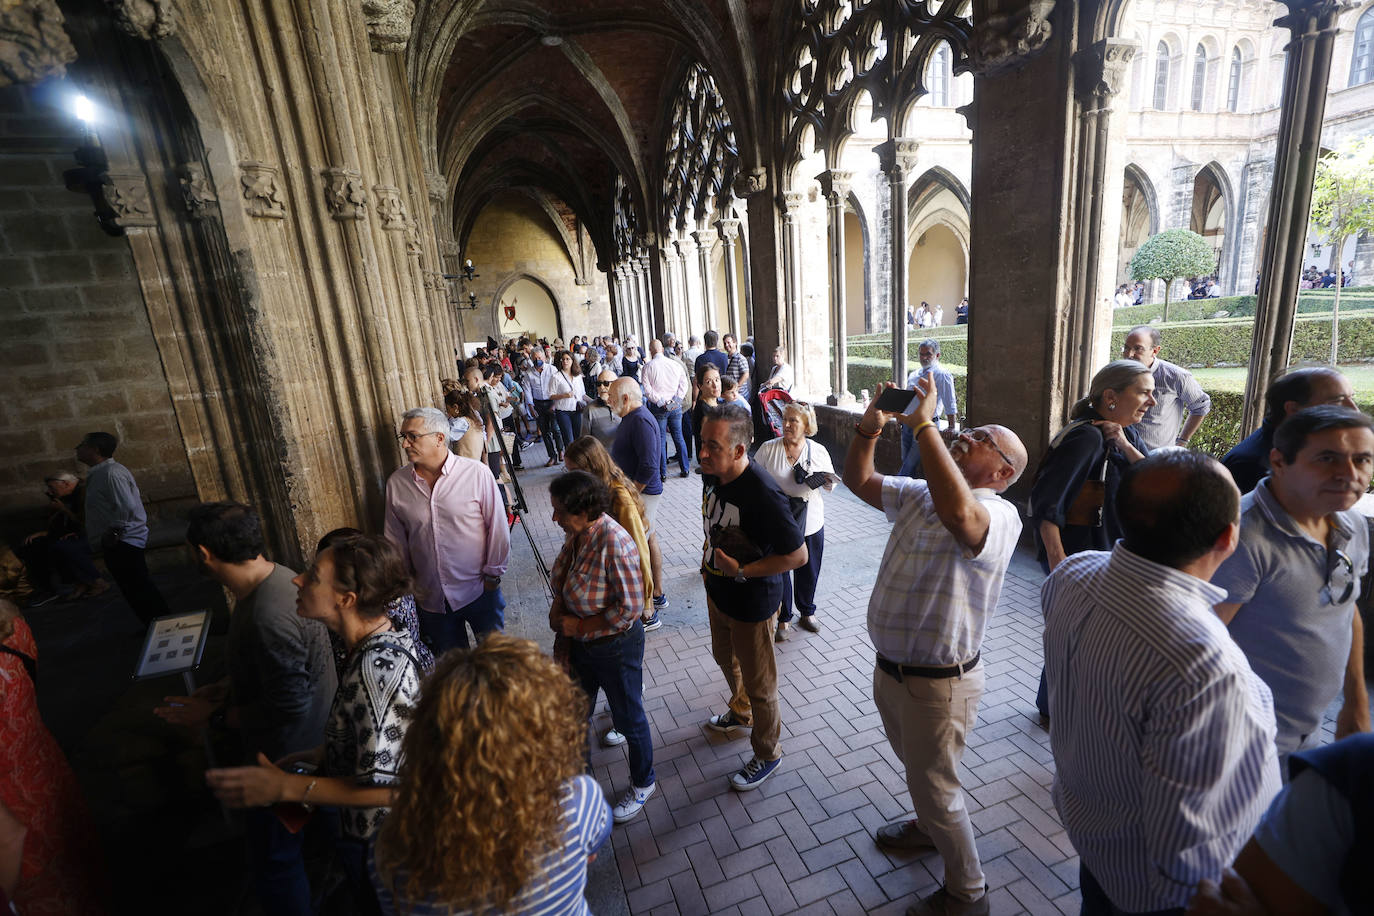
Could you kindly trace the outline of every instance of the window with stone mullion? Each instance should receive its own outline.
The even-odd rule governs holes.
[[[1243,63],[1240,48],[1235,48],[1231,59],[1228,82],[1227,103],[1227,111],[1238,112]]]
[[[1355,29],[1349,85],[1353,86],[1374,80],[1374,7],[1371,7],[1361,16]]]
[[[1207,53],[1205,47],[1199,43],[1196,49],[1194,57],[1193,75],[1191,91],[1191,110],[1196,111],[1202,111],[1205,92],[1205,86],[1207,71]]]
[[[1170,69],[1171,63],[1169,46],[1161,40],[1157,47],[1157,52],[1153,99],[1153,108],[1161,111],[1166,109],[1168,100],[1168,90]]]

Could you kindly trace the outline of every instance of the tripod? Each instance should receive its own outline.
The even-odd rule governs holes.
[[[512,517],[511,528],[520,523],[528,539],[535,561],[537,569],[543,581],[546,593],[552,598],[551,578],[549,569],[542,556],[531,531],[523,521],[524,515],[530,511],[504,438],[504,432],[492,406],[490,398],[484,392],[481,399],[484,422],[495,431],[503,464],[510,478],[512,493],[509,509]]]

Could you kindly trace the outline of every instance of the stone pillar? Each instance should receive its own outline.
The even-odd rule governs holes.
[[[654,281],[652,260],[646,250],[641,252],[637,259],[642,290],[642,301],[641,324],[642,334],[639,342],[648,352],[648,340],[657,334],[662,325],[658,319],[661,310],[654,295],[657,285]]]
[[[643,344],[645,327],[643,317],[645,311],[644,302],[644,286],[641,266],[637,255],[631,255],[627,263],[627,275],[630,286],[629,299],[632,304],[630,328],[639,342]]]
[[[614,326],[612,332],[614,336],[622,339],[627,333],[631,333],[630,326],[631,305],[629,299],[629,285],[627,281],[627,269],[624,262],[618,262],[613,268],[611,273],[615,308],[613,310]]]
[[[785,326],[781,272],[779,268],[780,245],[779,216],[773,197],[768,192],[768,174],[762,167],[743,171],[736,179],[733,188],[735,196],[747,201],[748,219],[748,273],[753,307],[752,326],[756,353],[771,354],[773,349],[784,342],[782,334]]]
[[[828,238],[830,305],[830,329],[833,352],[831,360],[831,389],[840,404],[853,399],[847,387],[846,287],[845,268],[845,206],[853,176],[852,172],[830,169],[817,177],[828,202]]]
[[[785,299],[781,337],[794,371],[794,378],[800,379],[803,357],[799,329],[801,306],[802,270],[800,252],[800,211],[808,196],[804,192],[790,191],[783,194],[783,267]]]
[[[704,312],[707,328],[716,327],[717,316],[714,279],[711,267],[711,250],[716,238],[716,231],[706,228],[701,228],[691,233],[697,247],[698,265],[701,287],[701,306]]]
[[[1263,394],[1273,374],[1287,367],[1290,355],[1299,286],[1304,262],[1314,176],[1321,145],[1321,134],[1334,41],[1338,30],[1338,17],[1347,5],[1339,0],[1286,0],[1290,13],[1275,22],[1290,30],[1277,141],[1275,165],[1251,352],[1246,384],[1246,402],[1241,432],[1247,433],[1257,427],[1264,413]]]
[[[1068,313],[1068,336],[1072,354],[1063,383],[1072,391],[1086,391],[1094,372],[1108,361],[1111,337],[1112,308],[1102,303],[1110,294],[1116,271],[1124,168],[1117,159],[1124,145],[1118,136],[1121,119],[1114,117],[1114,101],[1126,78],[1137,47],[1135,41],[1107,37],[1075,54],[1077,97],[1080,104],[1076,165],[1072,178],[1076,186],[1074,207],[1078,216],[1073,263],[1072,307]]]
[[[880,157],[881,168],[887,177],[889,193],[890,229],[889,273],[891,296],[892,360],[893,382],[903,385],[907,376],[908,351],[908,330],[906,318],[908,261],[907,256],[907,213],[906,184],[909,171],[915,165],[918,143],[912,139],[893,138],[874,148]]]
[[[737,339],[743,340],[743,326],[740,319],[740,293],[736,265],[735,250],[741,222],[737,219],[721,219],[716,224],[723,247],[723,263],[725,278],[727,324],[728,330],[735,335]]]

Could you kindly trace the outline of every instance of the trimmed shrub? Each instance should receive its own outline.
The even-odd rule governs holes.
[[[1201,300],[1185,300],[1171,304],[1170,313],[1171,323],[1202,320],[1207,320],[1219,310],[1228,311],[1228,319],[1254,317],[1258,297],[1249,295]],[[1162,302],[1116,309],[1113,312],[1113,328],[1128,328],[1149,323],[1163,314]],[[1307,290],[1299,293],[1297,310],[1299,314],[1314,314],[1330,312],[1334,298],[1332,291]],[[1342,312],[1374,309],[1374,290],[1364,287],[1343,289],[1341,297]]]
[[[1187,367],[1248,366],[1252,334],[1253,320],[1220,319],[1202,322],[1173,323],[1159,326],[1163,358]],[[1306,360],[1324,362],[1329,355],[1331,336],[1331,317],[1326,316],[1299,317],[1295,323],[1292,362]],[[1338,362],[1366,362],[1374,359],[1374,316],[1357,313],[1341,317],[1341,336]],[[1113,330],[1112,353],[1120,352],[1127,328]]]

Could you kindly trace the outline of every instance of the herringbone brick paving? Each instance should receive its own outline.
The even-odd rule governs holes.
[[[753,793],[733,793],[725,781],[752,753],[745,733],[728,738],[703,727],[708,716],[725,708],[724,680],[711,658],[699,569],[701,543],[700,478],[679,479],[672,464],[656,520],[672,604],[662,628],[646,637],[644,701],[653,736],[658,791],[638,818],[613,830],[612,845],[629,912],[637,914],[902,914],[916,896],[934,891],[943,875],[939,856],[890,854],[878,848],[871,837],[876,828],[911,811],[902,768],[887,743],[872,698],[873,650],[866,631],[867,600],[891,526],[881,513],[863,504],[843,487],[826,496],[826,553],[818,593],[821,634],[798,632],[777,647],[784,759],[779,772]],[[1079,912],[1078,861],[1049,795],[1054,767],[1047,734],[1036,722],[1033,700],[1041,664],[1040,572],[1022,551],[1009,572],[982,650],[987,683],[961,772],[995,915]],[[521,474],[531,509],[526,521],[550,565],[563,539],[552,521],[546,488],[556,469]],[[614,800],[629,787],[625,749],[595,747],[592,753],[593,774]],[[598,735],[611,725],[603,705],[594,726]]]

